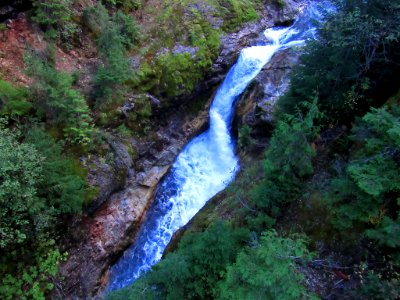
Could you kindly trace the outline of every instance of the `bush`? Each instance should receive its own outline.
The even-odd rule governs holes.
[[[11,245],[25,243],[30,240],[34,240],[42,234],[47,234],[55,224],[56,217],[60,215],[80,212],[84,200],[84,192],[85,183],[83,179],[74,173],[70,160],[63,158],[62,148],[43,132],[39,130],[31,130],[23,143],[18,142],[19,135],[2,127],[0,131],[1,156],[0,165],[0,217],[0,248],[6,248]]]
[[[194,89],[202,74],[194,71],[196,67],[194,62],[189,53],[175,54],[167,53],[169,54],[164,54],[158,57],[156,63],[156,75],[159,79],[158,94],[164,92],[167,96],[172,97],[188,93]]]
[[[24,143],[20,144],[17,140],[18,135],[14,134],[2,126],[0,129],[0,219],[0,248],[5,248],[13,244],[23,243],[28,238],[33,221],[31,217],[36,215],[44,204],[38,198],[37,191],[38,185],[43,182],[43,171],[42,164],[43,158],[31,144]]]
[[[2,80],[0,80],[0,114],[5,115],[12,117],[20,117],[26,115],[32,108],[32,104],[27,101],[27,90],[23,88],[15,87],[10,83]]]
[[[102,0],[102,2],[106,5],[110,5],[120,7],[126,12],[127,12],[138,9],[142,6],[142,4],[141,0]]]
[[[109,16],[107,10],[100,4],[99,4],[84,11],[84,20],[88,27],[97,34],[97,50],[104,63],[99,69],[95,77],[94,97],[96,100],[96,107],[103,110],[112,104],[117,105],[123,100],[123,96],[126,91],[125,84],[133,77],[133,72],[129,61],[127,57],[127,50],[130,50],[141,38],[138,26],[133,18],[118,11],[113,17]]]
[[[311,144],[316,137],[319,129],[314,124],[321,116],[315,103],[307,106],[308,113],[304,116],[300,114],[296,116],[291,115],[287,115],[278,122],[271,138],[269,147],[266,153],[263,164],[265,172],[264,179],[251,190],[251,204],[253,207],[253,213],[248,214],[247,218],[250,223],[257,230],[271,226],[271,217],[276,218],[282,205],[296,199],[300,192],[305,178],[313,173],[312,159],[315,155],[315,151]]]

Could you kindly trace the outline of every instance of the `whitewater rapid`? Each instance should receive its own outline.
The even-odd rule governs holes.
[[[171,170],[161,183],[156,192],[154,201],[139,231],[134,243],[111,269],[108,291],[121,288],[131,283],[161,259],[164,250],[171,239],[174,232],[186,224],[204,205],[211,198],[226,187],[234,178],[236,173],[239,169],[239,163],[234,151],[234,142],[230,134],[235,102],[248,85],[277,51],[290,47],[303,44],[307,39],[314,37],[315,33],[314,25],[310,20],[310,15],[314,15],[317,11],[308,10],[308,16],[300,18],[293,26],[285,28],[274,28],[266,30],[264,34],[270,42],[266,45],[249,47],[242,50],[237,62],[231,69],[216,94],[210,109],[210,126],[208,130],[193,139],[178,156]]]

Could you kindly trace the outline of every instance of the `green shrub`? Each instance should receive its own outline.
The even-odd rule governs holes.
[[[9,300],[14,299],[28,299],[41,300],[46,299],[47,294],[54,288],[54,285],[50,278],[54,278],[58,271],[58,264],[64,257],[58,250],[54,248],[54,241],[47,241],[48,246],[43,249],[37,249],[32,251],[30,255],[26,253],[18,251],[14,251],[1,257],[0,262],[0,274],[2,275],[0,281],[0,295],[1,299]],[[10,270],[12,272],[5,273],[10,262],[14,262],[17,267],[16,269]],[[18,255],[22,255],[24,259],[30,256],[31,260],[27,262],[21,259]]]
[[[251,127],[246,124],[241,127],[240,128],[238,134],[238,139],[239,147],[243,149],[251,146],[254,142],[254,141],[251,136],[252,129],[251,128]]]
[[[312,159],[315,155],[315,151],[311,144],[316,137],[319,129],[314,124],[321,116],[315,103],[310,105],[306,105],[308,112],[304,117],[302,114],[295,116],[291,115],[287,115],[278,122],[271,138],[269,147],[266,153],[263,163],[265,175],[262,181],[251,190],[250,195],[253,212],[247,215],[248,221],[255,230],[265,229],[271,226],[271,217],[276,218],[282,205],[296,199],[299,195],[305,178],[313,173]]]
[[[261,3],[257,1],[245,0],[217,0],[217,2],[220,7],[219,11],[223,11],[222,16],[224,20],[224,29],[228,31],[232,31],[238,28],[242,24],[246,22],[253,21],[257,20],[259,17],[256,11],[256,6]]]
[[[195,64],[189,53],[175,54],[167,53],[169,54],[164,54],[158,57],[156,63],[156,75],[159,79],[158,94],[164,92],[168,97],[173,97],[187,93],[193,90],[201,76],[201,74],[193,71],[196,69]]]
[[[11,83],[1,80],[0,81],[0,113],[3,115],[7,115],[13,117],[20,117],[26,115],[32,108],[32,104],[27,101],[27,92],[25,88],[14,87]]]
[[[138,9],[142,6],[142,1],[140,0],[102,0],[102,2],[106,5],[110,5],[120,7],[126,12],[127,12]]]
[[[24,143],[20,144],[17,140],[18,135],[8,130],[1,126],[0,131],[0,212],[0,248],[7,248],[9,245],[22,243],[28,238],[32,223],[31,216],[35,216],[44,204],[39,200],[37,193],[38,185],[43,182],[43,170],[42,163],[44,158],[40,154],[31,144]]]
[[[233,299],[242,300],[265,299],[280,299],[284,300],[295,299],[317,299],[306,290],[302,283],[304,279],[304,275],[296,268],[296,261],[303,260],[303,262],[307,261],[310,257],[304,239],[298,238],[293,239],[279,237],[275,231],[265,231],[260,239],[260,243],[239,253],[237,257],[236,262],[228,267],[226,277],[220,284],[220,296],[216,299]]]
[[[42,131],[38,130],[30,131],[24,142],[20,144],[17,140],[18,135],[5,129],[1,129],[1,169],[0,196],[1,202],[0,213],[1,217],[0,224],[0,232],[1,238],[0,247],[4,248],[11,244],[24,242],[48,231],[54,224],[56,217],[60,215],[80,212],[84,201],[85,183],[81,177],[76,174],[71,160],[63,158],[62,147],[54,141]]]
[[[130,62],[127,57],[127,51],[140,41],[140,33],[139,28],[133,18],[118,11],[112,18],[108,14],[107,10],[100,4],[99,4],[84,11],[84,20],[87,25],[97,36],[97,50],[104,63],[98,70],[94,80],[95,85],[93,96],[96,100],[96,107],[101,110],[109,109],[111,105],[118,105],[122,102],[126,89],[125,84],[133,77],[133,71]]]

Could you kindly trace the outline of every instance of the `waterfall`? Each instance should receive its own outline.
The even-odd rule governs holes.
[[[264,34],[271,41],[268,45],[248,47],[242,50],[237,62],[228,73],[224,81],[218,90],[210,108],[210,128],[205,132],[194,138],[183,150],[177,158],[171,170],[164,179],[157,190],[154,201],[139,231],[134,243],[111,269],[108,291],[121,288],[131,283],[161,259],[163,251],[169,242],[174,232],[187,223],[204,205],[211,198],[226,187],[234,178],[239,168],[238,160],[234,152],[234,143],[230,133],[235,101],[248,85],[278,50],[303,44],[307,39],[314,37],[315,33],[314,25],[310,18],[318,17],[318,11],[313,8],[306,11],[291,27],[268,29]]]

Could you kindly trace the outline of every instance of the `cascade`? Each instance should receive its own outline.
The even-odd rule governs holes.
[[[173,233],[186,224],[204,205],[211,198],[226,187],[234,178],[239,168],[239,163],[234,151],[234,143],[230,132],[232,119],[234,113],[235,101],[276,52],[286,48],[300,45],[315,36],[314,20],[321,19],[320,7],[312,6],[305,10],[295,23],[291,27],[267,29],[264,33],[270,42],[266,45],[249,47],[242,50],[237,62],[231,69],[216,94],[210,109],[210,126],[208,130],[191,140],[178,156],[170,171],[159,186],[156,192],[154,202],[151,206],[132,246],[128,248],[118,262],[111,269],[110,280],[107,289],[109,291],[121,288],[131,283],[161,259],[163,251],[172,237]]]

